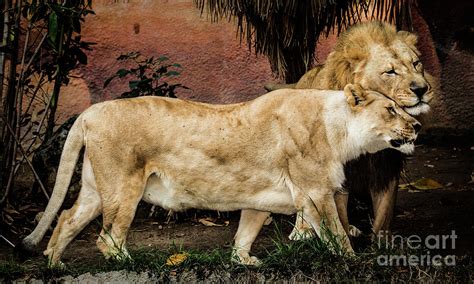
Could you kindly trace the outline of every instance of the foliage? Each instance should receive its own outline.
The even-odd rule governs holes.
[[[13,260],[3,260],[5,261],[0,261],[0,282],[3,282],[2,279],[15,279],[15,278],[20,276],[25,272],[25,268],[24,267]]]
[[[256,53],[267,55],[274,72],[285,78],[288,83],[296,82],[312,64],[317,41],[322,34],[327,34],[332,30],[340,31],[350,25],[359,22],[364,14],[369,17],[396,23],[401,27],[404,23],[411,27],[411,19],[410,10],[411,0],[385,0],[379,1],[371,0],[367,1],[349,0],[311,0],[307,1],[291,0],[280,1],[264,0],[194,0],[201,11],[207,10],[212,20],[216,21],[221,18],[228,18],[235,17],[241,39],[246,38],[249,48],[253,47]]]
[[[138,52],[128,52],[130,53],[120,55],[117,59],[118,61],[131,62],[135,65],[129,69],[120,69],[112,76],[104,82],[104,88],[108,86],[111,82],[113,80],[117,78],[124,78],[128,76],[132,76],[135,78],[129,81],[129,85],[130,91],[125,92],[120,96],[123,98],[127,98],[143,96],[162,96],[175,98],[176,89],[180,88],[189,89],[181,84],[171,84],[162,80],[169,78],[179,76],[182,66],[176,63],[167,63],[169,59],[163,56],[157,58],[153,57],[145,58]]]
[[[24,164],[28,165],[46,198],[48,194],[41,182],[40,170],[33,167],[31,160],[37,149],[52,136],[55,125],[56,113],[61,86],[68,84],[70,79],[70,72],[80,64],[87,64],[87,56],[84,50],[89,50],[93,43],[82,41],[81,36],[81,27],[86,16],[93,13],[90,0],[54,1],[50,0],[46,1],[28,0],[18,1],[8,0],[2,2],[2,15],[5,20],[1,27],[2,43],[0,57],[0,66],[5,72],[0,74],[0,81],[4,81],[4,88],[1,88],[0,94],[3,102],[1,141],[4,150],[1,162],[0,193],[0,205],[7,202],[20,168]]]

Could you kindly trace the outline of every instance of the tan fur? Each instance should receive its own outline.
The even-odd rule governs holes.
[[[138,202],[142,200],[174,210],[193,208],[227,211],[244,209],[236,236],[234,254],[236,261],[245,264],[258,264],[258,260],[249,255],[250,248],[269,212],[288,214],[303,211],[309,222],[319,235],[321,218],[327,218],[329,229],[342,238],[343,246],[348,252],[352,249],[339,218],[333,194],[344,182],[343,163],[366,152],[374,152],[391,147],[390,141],[397,140],[413,141],[416,137],[413,125],[419,123],[389,100],[380,94],[349,85],[345,91],[283,90],[273,92],[246,103],[230,105],[210,105],[168,98],[148,97],[110,101],[94,105],[80,115],[69,133],[62,156],[52,200],[35,231],[23,241],[30,246],[38,244],[62,203],[60,199],[67,191],[76,158],[83,144],[85,151],[82,177],[83,187],[73,208],[62,213],[45,253],[53,265],[58,264],[61,256],[68,243],[93,219],[102,213],[104,227],[96,244],[106,257],[129,257],[125,245],[127,232],[134,217]],[[414,145],[410,143],[396,149],[410,152]],[[389,107],[395,108],[393,112],[388,111]]]
[[[304,74],[297,83],[295,89],[342,89],[346,84],[353,83],[360,84],[363,88],[377,91],[390,97],[410,114],[415,115],[426,113],[429,109],[428,105],[437,89],[437,85],[434,78],[425,72],[421,63],[413,64],[419,61],[420,52],[416,48],[417,38],[414,34],[403,31],[397,32],[394,26],[379,22],[369,22],[353,26],[340,36],[333,50],[329,55],[324,65],[318,66]],[[395,198],[396,182],[390,181],[395,188],[387,186],[386,190],[380,189],[368,188],[374,200],[375,219],[373,231],[376,235],[381,230],[389,230]],[[300,239],[310,235],[309,228],[300,219],[290,237],[292,239]],[[427,90],[420,98],[410,89],[414,86],[426,86]],[[390,74],[386,72],[393,69],[397,74]]]

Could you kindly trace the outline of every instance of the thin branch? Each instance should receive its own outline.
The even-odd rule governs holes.
[[[42,126],[45,120],[48,110],[50,106],[51,99],[47,101],[49,102],[48,103],[46,107],[41,120],[37,127],[37,129],[28,148],[25,152],[27,155],[32,153],[30,151],[32,147],[35,143],[37,138],[41,137],[40,136],[39,134]],[[28,157],[23,156],[21,162],[19,163],[23,163],[24,159]],[[16,174],[16,173],[19,168],[19,166],[15,171],[14,173]]]
[[[42,182],[33,166],[30,161],[27,158],[25,159],[33,174],[38,183],[46,198],[49,200],[49,196]],[[6,118],[2,115],[0,117],[3,121],[7,127],[7,128],[14,138],[16,142],[16,144],[18,148],[25,158],[26,154],[22,146],[19,142],[17,138],[14,134],[14,130],[11,127],[7,122]],[[0,202],[1,205],[6,200],[7,194],[5,194]]]

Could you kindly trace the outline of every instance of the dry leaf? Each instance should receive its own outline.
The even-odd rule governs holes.
[[[400,184],[399,187],[400,190],[409,189],[412,187],[419,190],[429,190],[440,189],[444,186],[435,180],[428,178],[422,178],[418,180],[417,181],[406,184]]]
[[[399,184],[398,186],[399,190],[407,190],[409,188],[410,184],[408,183],[406,184]]]
[[[199,222],[204,225],[207,226],[223,226],[222,224],[218,224],[214,223],[212,219],[210,218],[202,218],[198,219],[198,221]]]
[[[417,189],[422,190],[427,190],[440,189],[444,186],[435,180],[428,178],[423,178],[414,182],[414,183],[411,185]]]
[[[187,253],[177,253],[179,254],[174,254],[167,258],[166,265],[169,266],[176,266],[180,264],[187,259],[188,255]]]
[[[15,209],[6,207],[7,208],[3,208],[3,211],[11,215],[20,215],[20,213],[16,210]]]

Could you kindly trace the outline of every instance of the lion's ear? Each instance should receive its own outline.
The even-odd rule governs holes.
[[[366,101],[366,93],[362,87],[360,85],[356,84],[347,84],[344,89],[344,92],[347,99],[348,104],[353,108],[354,108],[362,104]]]
[[[354,73],[360,66],[364,64],[365,59],[368,57],[368,52],[360,48],[351,47],[345,49],[344,59],[349,63],[350,68],[350,72]]]
[[[400,39],[408,45],[416,46],[417,42],[418,42],[418,38],[415,34],[405,31],[399,31],[397,34]]]

